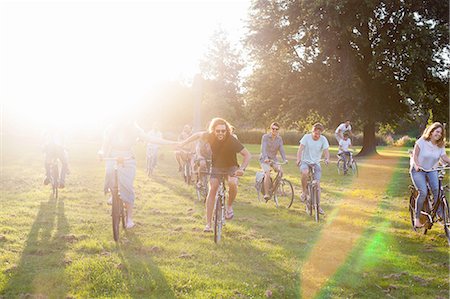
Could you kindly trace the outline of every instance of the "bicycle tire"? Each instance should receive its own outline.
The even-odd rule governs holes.
[[[184,167],[183,173],[184,179],[186,183],[186,184],[190,185],[191,183],[191,178],[190,165],[189,163],[185,163],[183,169]]]
[[[201,180],[201,184],[199,188],[198,182],[199,184],[199,179],[196,180],[196,185],[195,187],[198,201],[201,202],[205,203],[209,190],[208,181],[206,176],[203,176]]]
[[[214,218],[214,241],[216,244],[220,242],[221,238],[222,228],[222,220],[223,216],[222,213],[221,198],[219,197],[217,198],[216,199],[215,209]]]
[[[124,229],[126,229],[126,222],[127,216],[127,212],[124,206],[124,204],[121,200],[120,211],[120,216],[122,223],[123,230]]]
[[[412,190],[411,193],[409,201],[409,208],[411,224],[414,231],[417,231],[417,229],[415,226],[415,202],[416,196],[414,190]]]
[[[152,173],[152,169],[151,164],[152,164],[151,157],[148,157],[147,155],[147,176],[150,177],[151,177]]]
[[[442,218],[444,229],[445,234],[448,242],[448,245],[450,245],[450,211],[449,207],[448,202],[445,196],[443,196],[442,199],[443,213]]]
[[[283,178],[280,181],[275,192],[274,197],[277,208],[280,206],[282,207],[289,208],[292,206],[294,198],[294,189],[292,183],[288,180]]]
[[[344,172],[344,167],[343,163],[344,163],[343,159],[338,159],[337,164],[337,170],[339,175],[343,174]]]
[[[315,215],[315,221],[318,222],[319,222],[320,218],[319,207],[319,195],[317,186],[314,186],[313,189],[314,199],[312,204],[313,204],[314,211]]]
[[[262,202],[263,195],[264,189],[264,177],[263,180],[261,182],[257,182],[255,185],[255,187],[257,191],[257,198],[260,203]]]
[[[58,192],[59,176],[59,172],[58,165],[56,164],[52,166],[52,173],[51,171],[52,180],[51,178],[52,184],[52,194],[54,199],[58,199]]]
[[[113,237],[116,242],[118,242],[119,238],[120,220],[121,216],[120,211],[120,206],[122,202],[117,193],[113,192],[115,193],[112,196],[112,219],[113,233]]]
[[[354,176],[358,177],[358,169],[356,161],[353,160],[351,164],[351,166],[352,172]]]
[[[305,204],[307,207],[307,214],[310,216],[312,216],[312,204],[313,188],[310,184],[308,187],[308,195]]]

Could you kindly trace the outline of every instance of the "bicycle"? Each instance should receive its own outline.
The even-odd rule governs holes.
[[[306,207],[306,211],[311,217],[314,211],[315,222],[319,222],[320,220],[320,195],[319,190],[318,181],[314,179],[315,170],[314,165],[316,164],[310,164],[308,165],[309,171],[307,185],[307,191],[305,203]]]
[[[214,231],[214,241],[216,244],[220,242],[222,233],[222,229],[225,224],[226,220],[225,216],[226,198],[227,200],[225,178],[229,176],[229,172],[220,172],[215,174],[220,175],[219,187],[215,197],[214,209],[213,213]]]
[[[288,180],[283,177],[283,172],[280,166],[280,171],[276,171],[277,173],[274,179],[271,178],[271,187],[268,193],[270,198],[264,199],[266,203],[273,198],[277,208],[281,205],[289,208],[292,206],[294,198],[294,189],[292,183]],[[257,193],[258,197],[258,201],[261,202],[261,196],[267,193],[264,188],[264,178],[265,180],[264,172],[261,171],[256,174],[257,179],[255,186]],[[271,160],[269,162],[270,166],[275,165],[283,165],[287,163],[287,161],[281,163]]]
[[[53,158],[49,164],[50,170],[49,174],[50,174],[49,180],[52,187],[52,198],[54,199],[58,199],[59,178],[60,176],[59,171],[58,160],[57,158]]]
[[[445,171],[450,169],[450,166],[439,166],[434,169],[426,170],[421,168],[420,171],[430,172],[431,171],[438,171],[438,179],[439,183],[438,194],[438,199],[434,203],[430,187],[428,185],[428,193],[420,213],[419,217],[422,223],[426,222],[422,228],[415,227],[414,221],[416,216],[415,213],[416,199],[419,191],[413,185],[409,185],[410,193],[409,204],[409,208],[411,223],[414,231],[418,232],[421,230],[424,235],[431,229],[434,223],[442,221],[444,227],[444,231],[449,245],[450,245],[450,211],[448,202],[445,193],[450,191],[448,186],[443,184],[443,180],[445,175]],[[442,204],[442,219],[437,215],[437,211]]]
[[[211,160],[205,160],[206,162],[206,171],[199,169],[200,167],[200,162],[198,159],[195,163],[196,167],[197,167],[196,171],[194,171],[196,175],[195,186],[198,201],[203,201],[203,203],[205,203],[209,190],[209,184],[208,184],[210,172],[211,162]]]
[[[190,152],[191,151],[180,150],[180,152],[182,156],[182,172],[183,178],[186,184],[190,185],[192,182],[192,176],[193,172],[191,164],[191,161],[193,157],[194,153]]]
[[[114,168],[114,185],[110,190],[112,198],[112,211],[111,215],[112,217],[113,237],[116,242],[118,242],[119,238],[120,223],[122,220],[122,225],[123,229],[126,229],[126,225],[127,213],[126,207],[124,203],[120,197],[119,183],[118,176],[118,167],[120,166],[124,167],[124,163],[125,161],[134,159],[134,157],[127,157],[125,158],[120,157],[116,158],[103,158],[104,161],[115,161]]]
[[[358,169],[357,164],[353,157],[353,152],[351,151],[346,151],[348,152],[343,152],[337,155],[338,159],[337,164],[337,168],[338,174],[342,174],[346,175],[348,173],[348,169],[350,168],[354,176],[358,176]],[[343,155],[345,155],[348,154],[348,160],[347,158],[344,162],[344,159]]]

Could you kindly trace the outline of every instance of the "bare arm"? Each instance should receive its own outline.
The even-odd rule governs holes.
[[[300,144],[297,152],[297,162],[296,160],[297,165],[300,165],[301,161],[302,153],[303,153],[304,145],[302,144]]]
[[[328,147],[327,149],[324,150],[325,159],[325,163],[328,164],[330,156]]]
[[[420,146],[419,148],[418,144],[415,144],[413,152],[413,159],[415,170],[418,171],[420,166],[418,162],[418,157],[420,153]]]
[[[197,140],[203,137],[206,132],[207,131],[200,131],[202,132],[198,132],[192,135],[188,138],[181,142],[180,141],[180,146],[182,147],[187,144]]]
[[[445,154],[441,156],[441,158],[446,164],[450,164],[450,158]]]
[[[249,163],[251,158],[251,155],[249,151],[245,148],[239,152],[243,157],[243,161],[240,167],[235,173],[236,176],[241,176],[243,175],[245,170]]]

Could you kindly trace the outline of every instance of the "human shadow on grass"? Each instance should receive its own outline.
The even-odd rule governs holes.
[[[176,297],[172,289],[167,282],[163,274],[151,256],[159,253],[161,249],[157,246],[149,247],[144,246],[137,234],[132,230],[125,231],[126,243],[118,244],[117,251],[123,265],[122,270],[123,273],[129,286],[129,291],[128,295],[132,298],[176,298]]]
[[[2,294],[7,298],[11,298],[23,296],[27,294],[40,295],[58,298],[64,298],[68,291],[67,280],[64,273],[66,264],[65,257],[65,252],[68,247],[68,243],[76,240],[69,235],[70,227],[65,214],[64,205],[64,201],[61,199],[56,200],[51,197],[47,202],[41,202],[39,211],[29,233],[19,262],[15,268],[11,270],[11,276]]]

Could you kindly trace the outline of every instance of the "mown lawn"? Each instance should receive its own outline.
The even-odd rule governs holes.
[[[257,298],[265,297],[282,298],[419,298],[449,298],[449,252],[442,226],[436,225],[425,237],[412,231],[407,209],[408,163],[406,148],[380,148],[381,158],[358,159],[361,174],[358,178],[338,176],[335,163],[335,148],[332,156],[334,160],[328,167],[323,167],[322,202],[326,215],[321,223],[315,223],[304,211],[304,206],[298,202],[299,178],[295,163],[296,147],[287,146],[290,163],[284,167],[286,176],[296,185],[296,200],[290,210],[276,209],[273,203],[258,203],[253,185],[255,172],[259,169],[258,159],[259,145],[247,146],[253,154],[251,165],[242,179],[235,207],[235,218],[226,224],[222,244],[214,244],[212,234],[203,233],[204,208],[196,199],[194,189],[185,185],[178,173],[172,150],[166,147],[161,151],[157,175],[149,180],[144,174],[143,144],[137,146],[138,173],[135,184],[137,193],[135,216],[138,226],[122,233],[118,245],[112,239],[110,209],[102,192],[103,164],[95,159],[99,144],[78,142],[69,143],[71,172],[58,200],[50,200],[50,187],[42,185],[43,175],[42,155],[37,144],[21,145],[11,141],[4,144],[2,159],[0,225],[0,296],[7,298]]]

